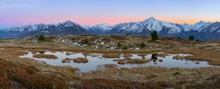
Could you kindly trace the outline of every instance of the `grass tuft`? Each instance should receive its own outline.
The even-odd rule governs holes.
[[[42,58],[53,59],[57,59],[58,57],[54,55],[41,54],[37,54],[33,55],[33,57],[38,58]]]
[[[120,58],[120,55],[118,54],[114,54],[111,53],[107,54],[103,54],[102,56],[105,58]]]

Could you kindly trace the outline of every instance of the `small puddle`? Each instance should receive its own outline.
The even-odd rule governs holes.
[[[149,62],[142,64],[118,64],[118,62],[112,60],[119,59],[124,59],[123,55],[122,53],[120,58],[106,58],[102,57],[102,54],[98,54],[96,53],[87,55],[82,53],[78,53],[70,52],[72,53],[62,52],[51,52],[47,51],[42,54],[53,55],[57,56],[57,59],[38,58],[33,57],[34,54],[32,52],[28,52],[28,54],[20,56],[22,58],[29,58],[44,62],[45,62],[50,65],[57,66],[72,66],[72,67],[80,69],[80,72],[85,72],[94,71],[98,69],[106,69],[102,66],[104,65],[108,65],[109,67],[128,68],[140,67],[151,66],[170,67],[170,68],[174,67],[181,68],[194,68],[205,67],[209,67],[213,65],[209,65],[208,62],[204,61],[192,61],[183,59],[179,60],[173,59],[173,57],[178,55],[181,56],[190,56],[190,54],[170,54],[164,57],[158,57],[158,58],[154,60],[150,60],[152,56],[152,54],[146,55],[144,55],[144,59],[147,60],[149,60]],[[65,63],[61,61],[64,59],[66,59],[67,58],[72,58],[70,59],[79,58],[87,58],[89,62],[85,63],[76,63],[72,61],[68,62],[70,63]],[[131,54],[130,60],[131,59],[143,59],[143,55],[141,56],[137,54]],[[34,53],[37,54],[41,54],[39,53]]]

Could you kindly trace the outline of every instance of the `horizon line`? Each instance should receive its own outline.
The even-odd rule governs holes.
[[[128,21],[124,21],[113,23],[108,23],[104,22],[92,24],[87,24],[83,23],[85,24],[69,19],[69,20],[56,21],[52,22],[46,22],[34,23],[20,24],[9,24],[12,26],[8,26],[10,25],[3,27],[5,26],[3,24],[2,27],[0,23],[0,30],[1,28],[1,27],[6,28],[16,27],[21,26],[33,25],[38,24],[44,24],[48,25],[53,24],[57,24],[65,22],[70,21],[81,26],[93,26],[101,24],[106,24],[112,26],[119,24],[124,23],[134,22],[135,23],[144,21],[150,18],[154,18],[159,21],[167,22],[175,24],[184,24],[193,25],[202,21],[204,22],[211,23],[220,22],[216,20],[217,21],[213,21],[199,20],[195,21],[190,23],[191,22],[181,22],[169,21],[169,19],[172,20],[169,18],[164,18],[164,20],[158,19],[153,16],[152,16],[150,17],[149,17],[146,19],[131,21],[132,20]],[[190,19],[186,19],[184,20],[188,20]],[[165,20],[166,19],[168,20]]]

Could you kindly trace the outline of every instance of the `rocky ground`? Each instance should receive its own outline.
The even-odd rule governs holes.
[[[0,88],[18,88],[37,89],[41,88],[52,89],[66,89],[70,88],[95,89],[148,89],[146,88],[155,89],[220,89],[220,76],[220,68],[217,66],[220,65],[220,44],[212,42],[198,42],[186,40],[175,38],[164,38],[160,37],[158,41],[154,42],[150,42],[150,37],[144,36],[126,36],[110,35],[106,36],[86,35],[67,35],[63,36],[49,36],[45,37],[45,41],[40,41],[35,37],[31,37],[15,39],[0,40],[0,68],[2,72],[0,72]],[[134,68],[130,69],[125,68],[119,69],[113,68],[106,70],[102,70],[81,74],[76,74],[75,72],[77,69],[70,67],[51,66],[42,62],[37,61],[18,57],[26,53],[27,51],[38,52],[47,50],[54,51],[68,51],[72,52],[93,53],[102,53],[109,57],[119,53],[138,53],[138,54],[163,52],[170,53],[185,53],[192,54],[192,57],[188,57],[185,59],[192,60],[202,60],[210,62],[208,63],[218,67],[196,68],[191,69],[181,68],[173,68],[151,67]],[[42,57],[42,55],[37,55],[38,57]],[[52,57],[51,55],[47,57]]]

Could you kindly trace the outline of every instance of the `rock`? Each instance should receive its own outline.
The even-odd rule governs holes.
[[[159,59],[159,62],[163,62],[163,60],[161,59]]]
[[[152,54],[151,60],[152,59],[157,59],[158,53],[156,53]]]

